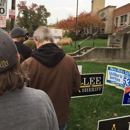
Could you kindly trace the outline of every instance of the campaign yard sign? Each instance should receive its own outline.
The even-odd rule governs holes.
[[[130,85],[129,87],[125,87],[123,96],[122,105],[130,105]]]
[[[90,74],[81,74],[81,85],[79,91],[77,92],[72,93],[72,98],[84,97],[88,96],[101,95],[103,93],[104,83],[104,74],[102,73],[94,73]]]
[[[107,119],[103,120],[99,120],[98,123],[97,130],[130,130],[130,115],[126,116],[124,116],[120,117]]]
[[[109,65],[107,65],[106,73],[105,84],[112,86],[115,86],[117,88],[124,90],[124,89],[126,86],[130,86],[130,70],[123,68],[115,66]]]

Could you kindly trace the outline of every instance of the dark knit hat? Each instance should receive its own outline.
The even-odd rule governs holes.
[[[18,52],[15,44],[12,40],[12,39],[7,32],[6,32],[2,29],[0,29],[0,73],[5,71],[9,69],[17,62],[18,58]]]
[[[12,38],[16,38],[21,37],[26,35],[25,31],[20,27],[14,27],[11,31],[11,36]]]

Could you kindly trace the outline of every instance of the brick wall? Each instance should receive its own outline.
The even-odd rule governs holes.
[[[128,4],[127,4],[121,7],[114,10],[113,15],[113,21],[112,32],[114,33],[118,31],[123,28],[129,24],[130,24],[130,3]],[[122,25],[121,23],[121,16],[125,16],[123,15],[127,15],[127,20],[125,23],[124,21]],[[118,23],[116,26],[116,19],[118,16]]]

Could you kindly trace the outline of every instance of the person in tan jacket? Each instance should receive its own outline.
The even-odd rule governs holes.
[[[54,43],[53,42],[53,37],[51,33],[50,29],[44,26],[40,26],[34,33],[33,37],[37,47],[37,50],[32,53],[30,58],[26,59],[21,65],[24,70],[28,72],[30,77],[30,81],[26,84],[30,87],[30,86],[37,89],[43,90],[47,93],[51,100],[54,106],[58,120],[59,126],[59,130],[64,130],[66,129],[69,113],[69,108],[70,100],[72,93],[78,91],[80,87],[81,79],[76,62],[75,61],[71,56],[67,54]]]

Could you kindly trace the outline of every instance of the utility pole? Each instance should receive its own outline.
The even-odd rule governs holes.
[[[76,47],[76,36],[78,33],[77,34],[78,22],[78,0],[77,0],[77,4],[76,13],[76,18],[75,31],[75,49]]]
[[[10,29],[11,31],[14,27],[15,18],[11,18]],[[12,2],[11,9],[14,10],[15,10],[15,0],[12,0]]]

